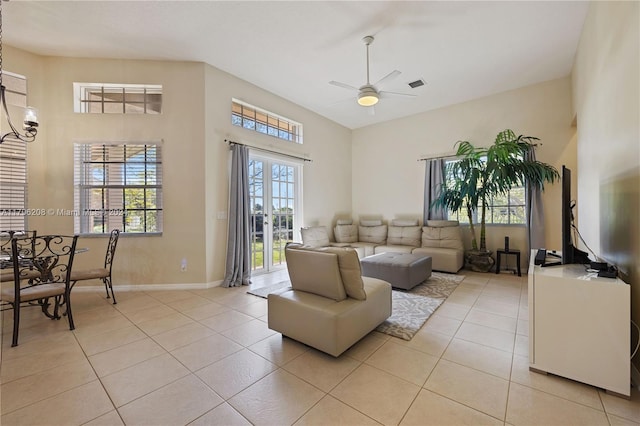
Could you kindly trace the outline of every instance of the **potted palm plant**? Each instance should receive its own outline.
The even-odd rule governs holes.
[[[487,148],[474,146],[470,141],[458,141],[456,155],[458,161],[448,162],[447,169],[448,182],[441,187],[437,197],[431,205],[451,211],[467,211],[472,239],[472,249],[466,253],[467,264],[474,270],[488,272],[495,262],[486,246],[486,208],[494,197],[504,196],[514,187],[526,185],[544,190],[544,182],[553,182],[559,179],[559,173],[552,165],[529,159],[528,153],[533,149],[538,138],[530,136],[517,135],[508,128],[498,134],[493,144]],[[473,215],[480,211],[480,244],[476,238],[476,230]]]

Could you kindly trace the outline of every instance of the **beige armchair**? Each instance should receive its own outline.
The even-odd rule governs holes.
[[[362,276],[357,253],[351,248],[328,247],[322,248],[304,248],[300,246],[289,246],[285,250],[288,271],[291,281],[292,288],[268,295],[268,324],[269,328],[336,357],[374,329],[391,315],[391,285],[386,281]]]

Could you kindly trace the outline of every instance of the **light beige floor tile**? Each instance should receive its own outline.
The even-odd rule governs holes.
[[[491,300],[490,298],[484,298],[481,300],[479,300],[475,303],[474,308],[480,310],[498,315],[511,317],[514,318],[518,318],[519,305],[515,304],[503,303]]]
[[[462,322],[461,320],[458,320],[439,315],[433,314],[427,321],[422,328],[422,330],[427,330],[451,336],[454,336]]]
[[[173,302],[186,299],[194,296],[194,294],[187,290],[168,290],[164,291],[152,291],[146,292],[147,295],[156,299],[163,303],[168,305]]]
[[[499,420],[447,398],[443,397],[425,389],[422,389],[400,424],[404,426],[426,426],[430,425],[439,426],[477,426],[484,425],[499,426],[504,423]]]
[[[2,384],[24,377],[46,371],[52,368],[67,364],[82,362],[85,357],[79,345],[77,343],[62,347],[57,346],[50,350],[45,351],[2,361],[2,365],[0,371],[0,379]],[[5,349],[3,355],[9,350]]]
[[[599,393],[606,411],[611,414],[633,421],[640,422],[640,391],[632,387],[630,400],[626,400],[622,398],[605,393],[607,392],[600,391]]]
[[[164,425],[170,426],[175,425],[183,425],[195,420],[223,402],[222,398],[215,393],[194,375],[189,375],[144,396],[120,408],[119,412],[127,425],[139,425],[146,424],[159,426]]]
[[[481,303],[486,302],[497,302],[505,304],[510,305],[518,306],[520,302],[520,290],[518,289],[514,292],[510,292],[495,290],[489,290],[488,291],[486,287],[482,294],[478,297],[477,301]]]
[[[87,356],[93,355],[144,339],[147,337],[140,329],[133,325],[127,327],[98,334],[93,334],[89,335],[83,334],[77,335],[78,340],[84,351]]]
[[[193,324],[194,320],[182,314],[176,312],[176,313],[160,318],[141,322],[137,324],[140,329],[150,336],[154,336],[164,332],[172,330],[188,324]]]
[[[608,421],[604,412],[579,404],[515,383],[511,383],[509,394],[509,398],[506,421],[515,425],[581,425],[608,425]]]
[[[216,302],[229,307],[233,308],[237,308],[248,305],[260,300],[257,296],[246,294],[246,287],[243,292],[235,292],[232,294],[219,298],[215,300]]]
[[[85,359],[71,364],[66,364],[1,385],[1,406],[3,414],[9,413],[18,409],[76,387],[96,380],[97,378],[89,362]],[[55,383],[55,387],[50,385]]]
[[[195,373],[203,381],[226,400],[230,398],[275,370],[277,366],[247,349],[243,349],[200,370]]]
[[[295,426],[318,426],[333,425],[356,426],[379,425],[379,423],[336,399],[329,395],[327,395],[321,400],[302,417],[295,424]]]
[[[283,366],[283,368],[298,377],[326,392],[331,390],[350,373],[362,363],[348,356],[334,357],[313,349],[312,349]]]
[[[529,322],[528,320],[524,320],[518,319],[517,326],[517,334],[527,336],[529,335]]]
[[[165,354],[145,361],[110,375],[101,379],[104,386],[116,407],[120,407],[131,401],[189,374],[189,371],[181,364],[168,354]]]
[[[519,320],[529,320],[529,311],[527,307],[521,306],[520,307],[518,317]]]
[[[211,303],[211,301],[203,297],[191,294],[189,297],[167,303],[168,306],[174,309],[179,312],[196,308],[200,306],[206,305]]]
[[[440,361],[426,382],[424,388],[461,403],[503,421],[505,413],[509,385],[509,381],[467,367],[444,360]]]
[[[399,345],[390,340],[368,358],[365,362],[366,363],[394,375],[419,386],[422,386],[438,361],[437,357],[425,353],[405,346]]]
[[[380,336],[379,333],[370,333],[363,338],[342,354],[363,362],[366,359],[379,348],[388,340]]]
[[[434,356],[439,357],[443,354],[452,338],[451,336],[427,330],[419,330],[410,341],[406,341],[394,338],[392,340],[396,343]]]
[[[252,423],[256,425],[279,425],[292,424],[323,397],[325,393],[280,368],[227,401],[232,406]]]
[[[210,336],[217,333],[214,331],[198,323],[194,322],[160,334],[153,336],[153,339],[165,349],[171,351],[180,347],[185,346],[194,342]]]
[[[74,315],[79,314],[87,310],[94,310],[98,307],[102,306],[113,303],[111,299],[106,299],[106,294],[101,292],[100,293],[90,292],[81,292],[77,291],[79,287],[74,285],[74,291],[72,295],[72,307]]]
[[[227,403],[223,403],[199,418],[193,422],[188,425],[190,426],[251,426],[251,423]]]
[[[478,298],[480,292],[476,291],[462,290],[456,289],[447,299],[449,302],[465,306],[471,306],[475,303]]]
[[[464,320],[470,309],[470,306],[461,305],[449,301],[445,301],[436,311],[434,315],[444,316],[445,317],[462,321]]]
[[[235,308],[238,311],[244,313],[253,317],[258,318],[263,316],[267,314],[268,305],[266,299],[261,299],[257,301],[248,305],[242,306]]]
[[[268,325],[263,322],[256,319],[222,332],[221,334],[246,347],[251,345],[272,335],[276,334],[276,332],[268,328]]]
[[[73,333],[80,338],[96,334],[99,334],[124,328],[130,327],[134,324],[122,315],[117,317],[111,318],[92,325],[87,325],[80,323],[74,319],[75,327],[76,327]]]
[[[441,358],[497,376],[504,379],[509,380],[511,374],[512,354],[504,351],[464,340],[454,338]]]
[[[144,321],[148,321],[157,319],[165,317],[171,315],[176,314],[177,311],[172,308],[168,306],[163,304],[158,304],[144,309],[136,310],[129,311],[125,313],[126,317],[134,324],[138,324]]]
[[[98,380],[80,386],[47,399],[2,416],[1,423],[5,425],[40,425],[44,426],[59,425],[80,425],[96,418],[114,409],[108,396]]]
[[[233,289],[225,288],[217,286],[206,289],[192,290],[191,293],[204,297],[210,300],[213,300],[221,298],[225,296],[228,296]]]
[[[84,424],[83,426],[125,426],[120,416],[116,410],[113,410],[89,422]]]
[[[465,319],[465,322],[468,322],[513,333],[516,333],[517,324],[517,320],[516,318],[501,316],[472,308],[471,310]]]
[[[242,346],[219,334],[215,334],[204,339],[202,339],[186,346],[179,348],[171,352],[172,355],[193,372],[194,372],[223,358],[241,350]]]
[[[230,310],[199,321],[200,323],[218,332],[222,332],[250,321],[254,320],[254,318],[250,316],[234,310]]]
[[[66,331],[62,332],[58,332],[43,336],[37,339],[31,340],[24,342],[20,341],[18,346],[14,347],[7,347],[2,356],[2,362],[29,355],[41,355],[46,354],[47,351],[68,349],[69,345],[75,345],[75,338],[73,334]],[[9,337],[11,337],[11,332],[9,332]]]
[[[515,338],[514,350],[514,354],[525,356],[529,356],[529,337],[523,335],[517,334]]]
[[[150,338],[145,339],[121,346],[111,350],[99,353],[88,358],[99,377],[103,377],[165,353],[165,350]]]
[[[640,426],[640,421],[637,422],[610,414],[609,413],[608,418],[611,426]]]
[[[405,381],[395,376],[368,365],[362,364],[335,388],[329,393],[334,397],[379,422],[385,424],[398,424],[420,390],[420,387]]]
[[[149,308],[157,306],[164,306],[158,299],[147,295],[143,294],[130,299],[119,300],[117,305],[114,305],[118,311],[122,312],[126,315],[135,312],[143,310]]]
[[[227,307],[211,301],[209,303],[190,309],[183,311],[182,313],[195,320],[200,321],[230,310],[231,308]]]
[[[91,420],[90,422],[86,423],[81,426],[125,426],[117,411],[113,410],[108,412],[107,414],[104,414],[96,419]]]
[[[501,350],[509,352],[513,352],[515,337],[515,333],[509,332],[471,323],[465,321],[461,326],[454,337],[488,346]]]
[[[302,354],[310,349],[309,347],[289,338],[285,337],[278,333],[275,334],[248,347],[248,349],[252,351],[273,363],[279,366],[283,365]]]
[[[74,321],[87,327],[109,321],[115,318],[124,318],[124,315],[112,306],[110,305],[105,305],[92,309],[88,309],[82,312],[76,312],[75,307],[75,303],[72,304],[73,310]]]

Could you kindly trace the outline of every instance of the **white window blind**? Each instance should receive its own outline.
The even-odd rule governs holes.
[[[160,143],[84,143],[74,145],[75,159],[75,229],[77,233],[88,234],[105,234],[116,228],[125,233],[161,233],[163,220],[162,185],[162,156]]]

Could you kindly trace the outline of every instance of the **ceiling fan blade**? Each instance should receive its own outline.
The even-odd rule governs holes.
[[[394,70],[379,80],[375,83],[373,85],[377,87],[385,82],[389,81],[397,77],[397,76],[401,74],[401,71],[397,70]]]
[[[347,84],[335,81],[330,81],[329,84],[339,87],[347,89],[352,90],[358,91],[358,88],[355,87]]]
[[[379,93],[381,97],[397,97],[414,98],[418,96],[416,95],[403,93],[384,91],[380,91],[377,93]]]

